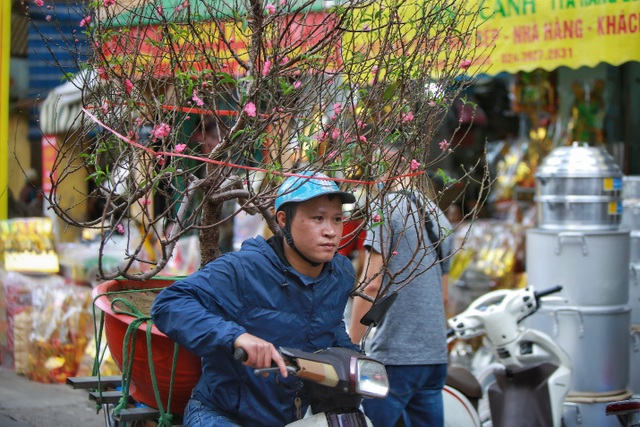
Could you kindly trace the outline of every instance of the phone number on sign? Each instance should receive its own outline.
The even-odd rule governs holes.
[[[534,62],[544,60],[569,59],[573,57],[572,47],[562,47],[558,48],[540,49],[515,53],[506,53],[501,55],[501,63]]]

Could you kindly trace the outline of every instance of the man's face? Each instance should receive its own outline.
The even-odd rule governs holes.
[[[340,197],[320,196],[299,204],[291,224],[291,232],[296,247],[309,259],[316,262],[329,262],[334,256],[339,246],[343,230],[343,219],[342,202]]]

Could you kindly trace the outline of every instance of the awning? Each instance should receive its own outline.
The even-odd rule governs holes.
[[[486,57],[487,73],[493,75],[504,72],[530,71],[537,68],[552,70],[560,66],[575,68],[583,66],[593,67],[602,62],[617,65],[630,61],[640,61],[640,2],[623,0],[481,0],[481,16],[487,21],[479,28],[478,41],[494,48]]]
[[[92,80],[92,74],[86,71],[83,71],[70,81],[59,86],[51,90],[41,105],[40,116],[40,127],[43,134],[47,135],[65,133],[71,130],[79,128],[83,122],[84,116],[82,109],[82,96],[83,88],[87,87]]]

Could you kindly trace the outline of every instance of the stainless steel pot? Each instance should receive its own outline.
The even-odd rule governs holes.
[[[616,230],[620,225],[623,206],[617,198],[612,196],[582,196],[576,195],[550,196],[538,196],[536,199],[538,207],[537,213],[538,217],[538,224],[540,228],[556,230]]]
[[[564,289],[558,294],[564,298],[567,305],[604,306],[628,304],[629,300],[629,288],[630,272],[629,268],[630,252],[630,232],[626,230],[604,231],[557,231],[534,228],[526,231],[526,260],[527,282],[539,289],[544,289],[554,285],[561,285]]]
[[[572,146],[560,147],[553,150],[543,160],[536,172],[536,193],[535,200],[538,205],[538,227],[550,229],[601,230],[615,229],[619,227],[623,210],[621,195],[623,185],[621,169],[610,154],[604,149],[574,142]]]
[[[640,201],[640,176],[630,175],[623,177],[623,199],[636,199]]]
[[[630,262],[636,264],[634,263],[640,264],[640,230],[634,230],[630,232]]]
[[[626,392],[629,382],[630,311],[629,306],[585,307],[559,305],[557,300],[549,300],[533,315],[525,320],[527,326],[541,331],[549,335],[567,352],[573,363],[572,383],[570,389],[570,395],[609,396],[613,394]]]
[[[627,201],[623,200],[623,211],[620,226],[632,230],[640,230],[640,201]]]
[[[621,226],[633,230],[640,230],[640,176],[625,176],[623,179],[623,187],[622,198],[623,210],[621,222]]]

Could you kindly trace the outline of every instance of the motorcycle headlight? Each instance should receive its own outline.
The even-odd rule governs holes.
[[[386,370],[383,364],[375,360],[363,358],[355,358],[355,362],[351,374],[356,393],[362,395],[375,398],[385,398],[389,390],[389,384]]]

